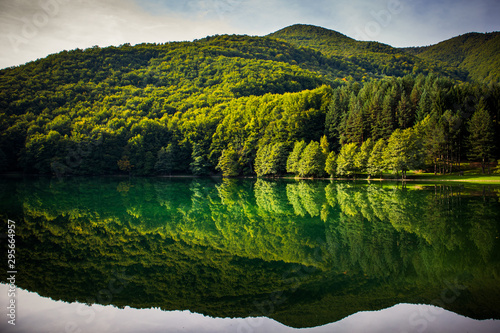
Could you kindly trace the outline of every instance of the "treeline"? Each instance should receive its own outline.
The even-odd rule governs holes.
[[[272,141],[259,146],[257,151],[254,170],[258,176],[270,176],[291,173],[301,177],[350,176],[357,173],[366,173],[373,176],[380,175],[385,171],[406,174],[408,170],[425,169],[438,173],[447,173],[460,170],[460,164],[463,160],[480,161],[484,173],[488,164],[498,157],[499,124],[500,88],[496,85],[485,86],[470,84],[457,84],[448,79],[421,75],[416,78],[410,77],[372,81],[362,86],[356,83],[334,89],[325,118],[324,136],[320,140]],[[238,175],[237,155],[222,155],[222,163],[218,167],[227,175]]]
[[[177,121],[189,110],[196,114],[243,96],[258,96],[269,93],[280,94],[314,88],[326,82],[318,73],[305,69],[323,64],[316,59],[322,56],[316,51],[296,48],[269,38],[258,38],[242,36],[218,36],[190,43],[150,44],[68,51],[23,66],[0,71],[0,130],[0,170],[7,171],[22,170],[26,172],[45,173],[55,172],[53,165],[62,172],[72,174],[105,174],[119,172],[117,163],[124,155],[132,160],[135,174],[149,174],[154,171],[158,151],[170,143],[175,147],[179,146]],[[144,145],[139,150],[135,145]],[[139,162],[146,160],[145,166]],[[182,168],[178,172],[188,172]],[[130,156],[138,153],[137,158]]]
[[[61,53],[23,66],[0,71],[0,171],[18,171],[41,174],[76,175],[127,173],[134,175],[206,174],[275,176],[290,173],[304,176],[349,175],[358,172],[380,174],[380,169],[401,172],[414,168],[428,169],[437,172],[451,172],[464,160],[481,161],[484,169],[492,159],[498,159],[500,92],[498,84],[463,83],[432,74],[356,82],[330,78],[342,74],[342,66],[323,58],[319,52],[267,38],[239,36],[217,36],[190,43],[129,45],[116,48],[78,50]],[[388,162],[389,149],[393,156],[400,156],[402,150],[413,156],[407,161]],[[385,164],[368,165],[376,147]],[[350,154],[358,154],[359,149],[364,155],[354,168]],[[287,167],[291,153],[297,160],[296,166]],[[302,141],[300,153],[293,148]],[[412,141],[411,149],[401,143]]]
[[[375,176],[384,171],[404,172],[415,169],[425,169],[442,173],[455,171],[463,160],[480,161],[484,167],[493,159],[498,158],[498,109],[500,94],[497,86],[487,87],[469,84],[454,84],[449,80],[420,76],[369,82],[362,86],[356,83],[333,89],[327,86],[295,93],[271,94],[239,98],[210,107],[192,108],[183,113],[165,114],[160,118],[145,114],[147,107],[138,112],[111,106],[106,102],[100,111],[82,110],[85,116],[72,118],[64,113],[42,123],[39,117],[32,117],[31,122],[17,123],[9,131],[24,125],[27,130],[26,141],[19,155],[19,162],[22,169],[28,172],[66,174],[105,174],[123,172],[139,175],[170,174],[189,174],[202,175],[220,172],[225,176],[251,175],[274,176],[288,173],[310,177],[334,175],[347,176],[357,173],[367,173]]]

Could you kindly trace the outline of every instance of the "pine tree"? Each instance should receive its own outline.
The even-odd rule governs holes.
[[[320,142],[320,147],[323,154],[327,157],[330,151],[329,146],[329,144],[326,136],[325,135],[321,137]]]
[[[403,92],[401,99],[398,104],[397,111],[397,117],[399,125],[400,128],[404,129],[412,126],[414,122],[414,116],[410,101],[407,97]]]
[[[382,108],[382,98],[380,92],[376,92],[370,101],[369,110],[368,110],[371,128],[371,137],[375,140],[382,137],[383,135],[380,130],[378,126],[381,122]]]
[[[343,144],[348,143],[355,143],[359,145],[364,141],[364,119],[363,115],[362,108],[358,99],[353,95],[349,104],[349,111],[347,116],[346,127],[345,127]]]
[[[469,145],[470,147],[468,155],[470,159],[481,161],[482,172],[485,173],[486,162],[488,162],[491,157],[495,147],[493,138],[494,138],[493,124],[489,113],[486,107],[485,101],[481,99],[474,114],[472,116],[468,124],[469,138]]]
[[[418,122],[423,120],[431,111],[431,104],[432,102],[430,98],[429,94],[425,89],[420,96],[420,99],[418,105],[416,116],[416,121]]]
[[[394,128],[394,117],[393,106],[394,102],[391,94],[386,94],[383,101],[382,112],[377,125],[379,128],[380,137],[385,139],[389,138]]]
[[[342,120],[347,111],[348,107],[346,100],[343,96],[340,89],[335,89],[328,111],[326,115],[325,130],[329,139],[332,144],[332,148],[335,149],[340,147],[340,138],[341,126]]]

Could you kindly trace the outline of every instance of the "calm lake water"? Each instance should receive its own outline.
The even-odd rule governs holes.
[[[312,328],[303,332],[397,331],[402,332],[496,332],[500,327],[500,186],[412,184],[352,182],[195,179],[87,178],[59,179],[2,177],[0,203],[2,262],[7,263],[7,219],[16,221],[16,286],[17,308],[16,327],[7,323],[8,317],[2,313],[0,327],[1,332],[293,332],[297,328]],[[6,270],[2,269],[1,308],[9,302]]]

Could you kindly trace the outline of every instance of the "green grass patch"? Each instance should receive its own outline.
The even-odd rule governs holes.
[[[462,166],[462,172],[455,172],[447,174],[438,174],[416,171],[407,171],[407,181],[437,181],[435,182],[447,181],[475,183],[500,183],[500,173],[494,173],[495,169],[492,169],[492,174],[483,174],[480,168],[476,168],[471,165],[463,163]],[[392,173],[384,173],[381,178],[379,175],[369,178],[373,181],[382,180],[386,180],[401,181],[401,174],[397,175]],[[368,174],[357,174],[354,179],[363,180],[368,178]]]
[[[420,172],[408,172],[407,177],[414,180],[427,180],[450,181],[475,182],[500,182],[500,174],[492,173],[494,174],[483,174],[480,169],[470,169],[468,170],[464,170],[462,173],[458,172],[447,174],[422,173]]]

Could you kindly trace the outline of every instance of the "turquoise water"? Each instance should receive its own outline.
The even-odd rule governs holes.
[[[177,313],[185,310],[211,318],[264,318],[291,328],[316,327],[336,322],[361,311],[374,311],[406,304],[424,304],[436,306],[457,315],[448,319],[448,324],[459,323],[463,315],[472,319],[500,319],[500,186],[373,183],[360,182],[236,180],[232,179],[102,178],[44,179],[10,177],[2,180],[0,210],[2,233],[6,233],[8,219],[16,221],[16,282],[19,292],[66,303],[109,307],[118,310],[142,309],[151,313]],[[407,329],[419,331],[438,321],[430,314],[412,310],[405,314]],[[234,324],[233,331],[261,331],[258,326],[247,328]],[[91,312],[78,316],[82,321],[76,327],[82,330]],[[3,254],[8,250],[2,237]],[[55,318],[47,326],[60,324]]]

